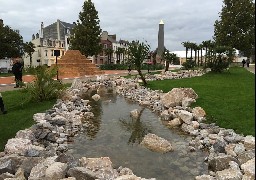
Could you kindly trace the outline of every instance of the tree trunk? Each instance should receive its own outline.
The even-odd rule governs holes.
[[[32,67],[32,55],[30,55],[30,67]]]
[[[137,70],[139,75],[140,75],[141,78],[145,87],[147,85],[147,83],[140,69],[138,70]]]
[[[195,48],[194,52],[195,50],[195,67],[197,64],[197,50]]]
[[[168,71],[169,67],[169,61],[166,61],[165,72]]]
[[[187,57],[188,49],[186,46],[186,60],[187,62]]]

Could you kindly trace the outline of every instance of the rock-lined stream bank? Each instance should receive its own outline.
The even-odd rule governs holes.
[[[9,140],[0,156],[0,179],[89,179],[114,179],[118,180],[139,179],[144,179],[134,175],[130,169],[121,167],[116,169],[113,168],[111,160],[107,157],[97,158],[89,158],[83,157],[78,160],[71,156],[64,154],[68,149],[68,144],[83,128],[83,120],[93,118],[92,108],[88,103],[90,101],[81,99],[83,94],[96,90],[99,95],[94,95],[95,101],[100,100],[100,94],[112,91],[138,103],[158,113],[170,128],[177,127],[193,137],[189,144],[189,151],[193,152],[199,149],[205,149],[209,151],[209,155],[204,161],[208,163],[209,173],[207,174],[195,177],[195,179],[255,179],[255,137],[236,134],[233,130],[221,128],[213,124],[204,124],[205,112],[201,107],[189,108],[190,104],[196,100],[197,95],[191,88],[176,88],[168,93],[164,93],[160,91],[155,91],[139,86],[138,79],[126,79],[119,77],[114,77],[108,80],[103,76],[95,82],[86,81],[82,82],[77,80],[73,82],[72,86],[62,99],[57,101],[55,105],[45,113],[39,113],[34,115],[35,125],[28,129],[17,132],[16,137]],[[203,75],[202,71],[185,71],[178,73],[169,73],[162,75],[151,75],[147,80],[156,80],[178,78],[186,78]]]

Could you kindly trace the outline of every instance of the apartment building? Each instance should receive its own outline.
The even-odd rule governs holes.
[[[60,50],[60,57],[65,54],[66,50],[68,50],[69,46],[68,38],[70,37],[70,30],[74,27],[74,23],[72,24],[61,21],[58,19],[57,21],[50,25],[45,27],[43,21],[41,24],[41,28],[39,32],[34,35],[33,33],[31,42],[35,45],[35,51],[32,55],[32,67],[34,67],[40,65],[46,65],[50,66],[55,63],[56,59],[54,55],[54,50]],[[24,59],[24,66],[30,66],[30,59],[29,57],[25,55],[23,59]]]

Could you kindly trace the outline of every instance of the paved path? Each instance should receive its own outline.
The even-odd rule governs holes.
[[[255,74],[255,64],[251,65],[250,65],[248,69],[246,66],[247,70],[248,70],[253,73]]]

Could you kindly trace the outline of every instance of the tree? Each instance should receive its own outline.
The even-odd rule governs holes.
[[[11,58],[14,57],[21,57],[23,54],[23,38],[19,33],[17,30],[10,29],[12,28],[8,26],[0,26],[0,59],[7,57]]]
[[[179,59],[175,53],[170,53],[170,51],[166,49],[165,50],[164,54],[163,52],[164,58],[164,59],[166,62],[165,72],[168,71],[169,67],[169,63],[170,64],[174,63],[173,64],[177,61],[179,60],[177,59]]]
[[[223,4],[222,10],[220,14],[220,20],[216,20],[214,26],[214,38],[218,46],[227,46],[243,51],[246,56],[249,57],[251,56],[253,47],[255,47],[255,3],[251,0],[223,0],[224,6]]]
[[[230,47],[226,46],[219,46],[215,44],[215,45],[211,50],[212,53],[211,60],[208,64],[208,67],[214,72],[221,72],[228,67],[230,63],[230,58],[231,60],[234,52],[234,49]]]
[[[205,48],[205,68],[207,63],[208,59],[207,61],[208,50],[211,44],[211,40],[206,40],[208,41],[203,41],[202,44],[203,48]]]
[[[148,85],[141,71],[142,67],[142,65],[145,59],[147,59],[148,55],[150,51],[150,46],[146,43],[137,41],[131,41],[133,42],[128,45],[128,53],[129,61],[130,63],[135,65],[135,67],[143,82],[144,86]]]
[[[110,64],[111,63],[112,55],[114,51],[112,48],[108,48],[104,50],[108,58],[108,64]]]
[[[102,47],[100,44],[100,36],[102,31],[99,24],[100,21],[98,17],[98,13],[95,8],[94,5],[91,0],[86,0],[83,5],[83,9],[82,10],[79,14],[79,19],[74,27],[71,32],[71,36],[70,41],[71,45],[71,49],[75,49],[80,51],[81,53],[87,57],[90,56],[97,55],[102,51]]]
[[[186,62],[188,58],[187,57],[188,50],[190,47],[190,42],[188,40],[187,42],[183,42],[181,43],[186,49]]]
[[[24,44],[24,52],[27,53],[27,54],[30,58],[30,68],[32,65],[32,54],[36,51],[34,50],[35,46],[32,42],[27,42],[25,43]]]
[[[121,54],[123,54],[125,50],[124,48],[118,47],[116,51],[117,59],[117,64],[120,64],[120,61],[121,57],[120,59]]]

